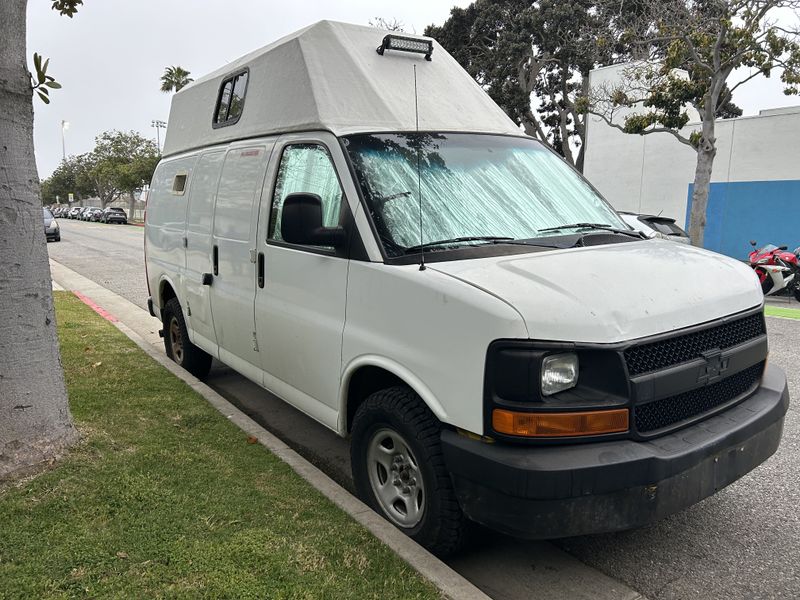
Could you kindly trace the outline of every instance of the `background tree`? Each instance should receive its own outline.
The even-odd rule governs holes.
[[[618,39],[637,47],[649,49],[649,59],[632,65],[618,84],[591,91],[586,108],[611,126],[627,133],[640,134],[667,133],[697,152],[689,227],[692,243],[701,247],[703,243],[711,175],[717,150],[715,130],[716,118],[742,114],[730,101],[735,89],[757,77],[768,77],[778,70],[787,95],[800,93],[800,47],[798,33],[776,23],[776,16],[798,15],[800,0],[612,0],[608,0],[608,12],[617,11],[623,21],[615,23]],[[700,127],[691,131],[684,130],[690,119],[687,106],[695,107],[700,116]],[[747,69],[750,73],[736,83],[730,79],[736,69]],[[635,5],[639,11],[636,21],[625,16],[628,4]],[[686,70],[686,76],[681,75],[676,69]]]
[[[179,66],[170,66],[165,68],[164,74],[161,77],[161,91],[167,93],[174,91],[176,92],[195,80],[190,77],[190,72]]]
[[[44,204],[49,204],[57,202],[69,204],[69,193],[74,194],[74,201],[79,201],[97,195],[89,170],[90,166],[87,154],[86,155],[72,156],[61,162],[49,177],[41,182],[41,196]]]
[[[32,99],[35,87],[46,86],[37,78],[35,83],[26,67],[26,16],[27,0],[3,0],[0,4],[0,138],[0,228],[0,481],[25,468],[55,457],[78,438],[70,415],[59,351],[52,298],[51,280],[43,228],[39,185],[33,149],[33,110]],[[58,0],[53,2],[53,8],[71,17],[82,0]]]
[[[124,193],[128,193],[133,208],[133,192],[141,188],[144,182],[148,181],[160,156],[154,142],[133,131],[128,132],[111,131],[103,133],[96,138],[94,150],[84,156],[87,176],[95,193],[99,199],[102,208],[119,199]]]
[[[595,0],[544,0],[534,3],[529,0],[477,0],[466,8],[453,8],[449,18],[443,25],[426,27],[425,34],[437,39],[525,132],[548,144],[580,171],[583,167],[585,132],[585,115],[580,109],[580,98],[588,92],[588,78],[590,69],[628,57],[623,44],[614,45],[603,13],[597,10]]]
[[[395,18],[374,17],[367,22],[372,27],[373,27],[387,31],[401,32],[405,32],[405,26],[403,22]]]

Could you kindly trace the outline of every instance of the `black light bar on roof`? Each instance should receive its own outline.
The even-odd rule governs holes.
[[[386,50],[392,50],[424,54],[426,60],[431,61],[431,57],[433,50],[433,42],[429,40],[408,37],[391,34],[387,34],[383,39],[382,43],[376,50],[379,55],[383,55]]]

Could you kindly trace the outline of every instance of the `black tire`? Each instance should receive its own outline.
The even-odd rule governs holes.
[[[406,387],[394,387],[373,393],[358,409],[354,418],[351,447],[351,464],[354,481],[359,497],[374,510],[383,516],[415,541],[439,556],[446,556],[453,553],[464,545],[467,524],[454,492],[449,474],[445,467],[440,442],[441,424],[416,393]],[[414,457],[424,485],[423,507],[421,520],[414,526],[404,527],[393,521],[376,496],[370,478],[369,448],[371,441],[383,431],[397,432],[403,439]],[[386,478],[395,476],[386,472]]]
[[[167,303],[162,312],[162,318],[164,330],[164,340],[166,353],[168,357],[199,379],[205,378],[210,370],[212,357],[207,353],[190,342],[180,304],[177,298],[172,298]]]

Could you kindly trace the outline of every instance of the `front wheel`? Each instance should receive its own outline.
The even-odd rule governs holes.
[[[444,464],[440,442],[441,425],[421,399],[410,388],[394,387],[373,394],[359,407],[354,418],[351,448],[351,464],[355,485],[360,498],[372,508],[417,542],[440,556],[451,554],[463,545],[466,522],[455,495],[449,475]]]
[[[186,327],[180,304],[177,298],[172,298],[167,302],[162,314],[163,318],[165,350],[168,357],[196,377],[202,379],[208,374],[212,360],[211,356],[190,341]]]

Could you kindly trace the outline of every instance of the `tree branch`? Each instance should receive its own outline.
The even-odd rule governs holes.
[[[663,127],[655,127],[635,133],[639,135],[647,135],[655,133],[668,133],[681,143],[688,146],[694,150],[697,150],[690,140],[674,130]],[[626,131],[622,125],[615,123],[605,115],[590,109],[588,113],[598,117],[602,120],[609,126],[629,135],[632,133]]]

